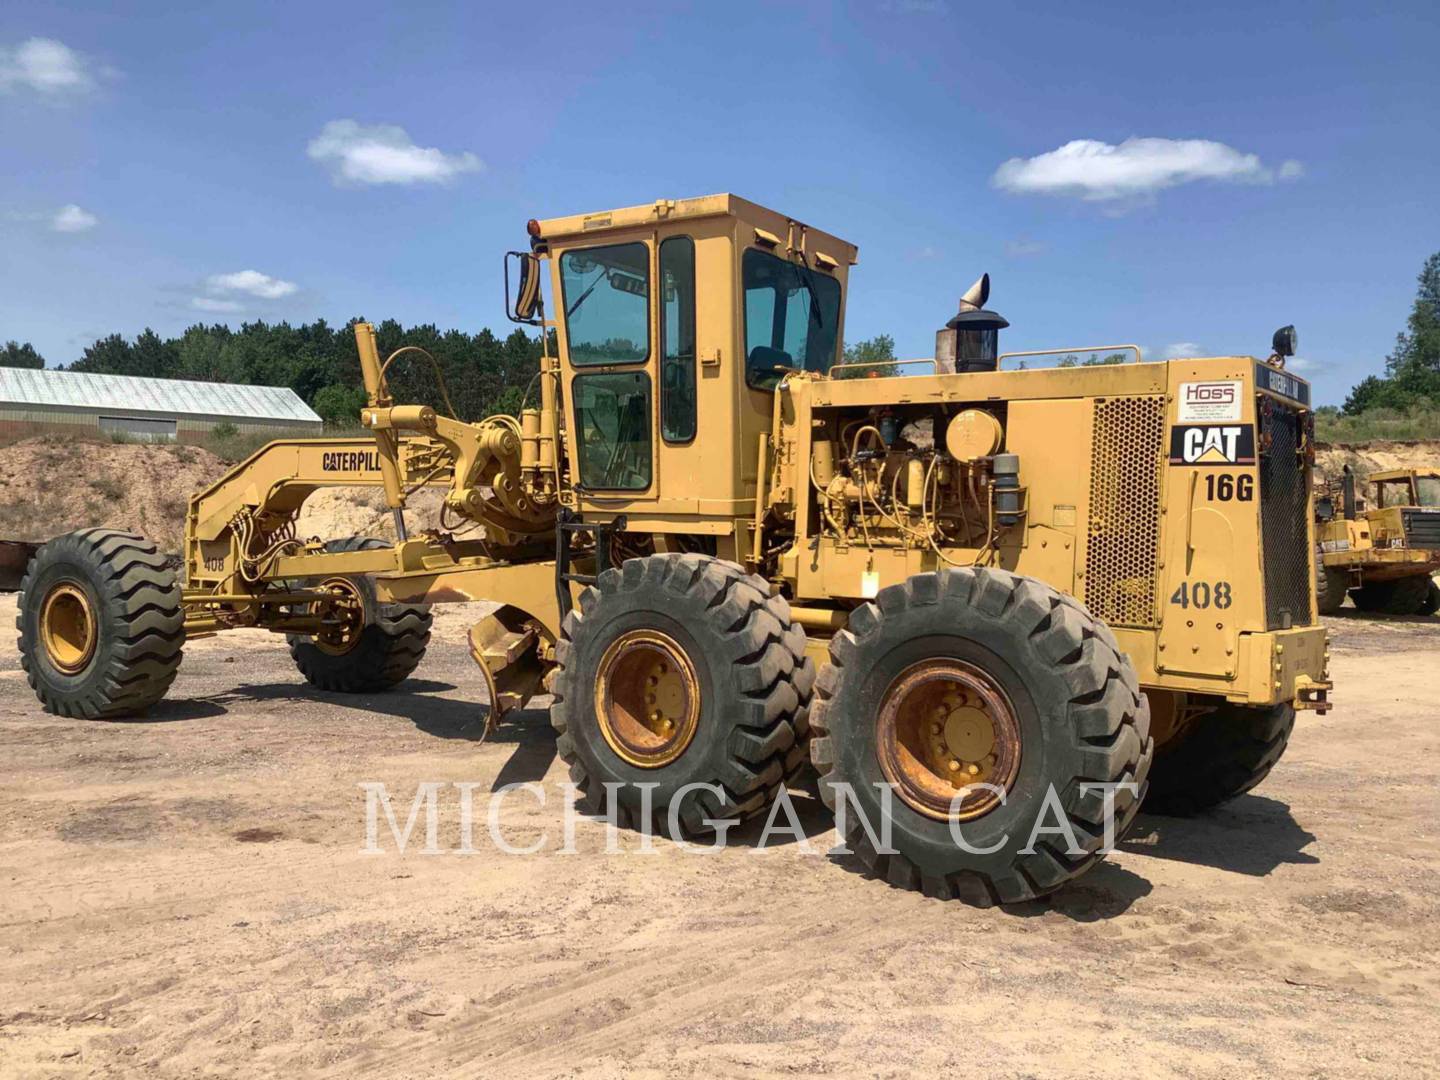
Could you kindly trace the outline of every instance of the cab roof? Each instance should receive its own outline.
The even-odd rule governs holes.
[[[658,199],[654,203],[591,213],[538,220],[539,240],[561,240],[685,219],[725,216],[733,217],[753,226],[761,240],[786,242],[791,225],[804,231],[806,249],[826,255],[843,265],[854,265],[858,259],[858,247],[797,220],[730,193],[723,193],[684,199]]]

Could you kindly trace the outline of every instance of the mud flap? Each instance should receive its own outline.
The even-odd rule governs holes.
[[[472,627],[469,633],[470,652],[479,667],[486,682],[491,704],[482,738],[490,736],[506,713],[540,692],[542,683],[554,663],[546,657],[554,645],[540,621],[514,605],[504,605]]]

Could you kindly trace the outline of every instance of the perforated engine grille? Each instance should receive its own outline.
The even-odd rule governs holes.
[[[1165,402],[1161,395],[1100,400],[1095,403],[1087,551],[1083,599],[1093,613],[1113,625],[1145,627],[1158,625],[1156,589],[1160,518],[1160,496],[1165,427]]]

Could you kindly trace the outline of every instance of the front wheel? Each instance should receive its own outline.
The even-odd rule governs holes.
[[[332,577],[318,586],[334,598],[311,606],[325,624],[318,635],[288,635],[290,651],[298,670],[310,684],[322,690],[346,693],[378,692],[391,688],[409,676],[421,662],[429,642],[432,619],[428,605],[382,604],[377,599],[373,581],[366,574]],[[355,537],[326,543],[326,552],[354,552],[385,548],[391,545],[377,538]]]
[[[59,537],[43,545],[31,560],[21,587],[17,625],[22,666],[32,689],[46,710],[67,717],[106,719],[140,714],[164,697],[178,670],[185,636],[181,589],[174,572],[153,543],[137,535],[95,527]]]
[[[852,612],[849,626],[831,639],[830,660],[818,677],[812,749],[823,799],[844,818],[843,839],[871,872],[897,886],[982,905],[1017,902],[1045,895],[1088,870],[1102,858],[1108,814],[1113,838],[1123,834],[1141,803],[1153,750],[1148,707],[1133,670],[1109,630],[1080,604],[1038,581],[992,568],[967,568],[920,575],[881,591],[875,601]]]

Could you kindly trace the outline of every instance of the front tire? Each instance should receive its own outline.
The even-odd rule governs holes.
[[[695,554],[659,554],[631,560],[602,574],[565,619],[556,651],[557,669],[551,713],[559,753],[580,793],[584,811],[603,816],[613,809],[618,824],[641,828],[648,811],[654,831],[669,833],[670,805],[679,796],[679,835],[702,835],[714,829],[707,821],[738,820],[760,813],[806,765],[808,714],[815,665],[805,654],[804,630],[792,623],[785,599],[769,595],[768,583],[716,558]],[[639,785],[654,785],[647,802]]]
[[[43,545],[31,560],[23,580],[16,623],[21,662],[31,688],[47,711],[66,717],[102,719],[139,715],[162,699],[173,682],[182,657],[185,628],[180,586],[174,572],[152,542],[132,533],[96,528],[64,535]]]
[[[1080,604],[1038,581],[996,569],[968,568],[918,575],[885,590],[851,615],[849,627],[836,635],[817,683],[812,752],[825,802],[838,811],[841,798],[851,802],[842,838],[872,873],[896,886],[985,906],[1023,901],[1048,894],[1093,867],[1103,855],[1106,785],[1130,785],[1113,789],[1115,836],[1123,835],[1142,800],[1153,750],[1147,701],[1113,635]],[[966,774],[995,785],[985,798],[944,809],[947,786],[959,796]],[[891,854],[877,849],[855,812],[879,830],[887,788],[890,793]],[[1054,826],[1056,804],[1077,844],[1040,834],[1027,852],[1039,818]],[[951,813],[957,818],[966,851],[951,832]]]
[[[1295,723],[1295,711],[1289,703],[1260,708],[1223,703],[1211,712],[1195,719],[1189,729],[1158,752],[1151,775],[1150,793],[1145,805],[1146,811],[1175,816],[1192,816],[1248,792],[1262,782],[1284,754]]]
[[[350,575],[328,583],[337,596],[336,613],[349,609],[356,624],[327,638],[307,635],[288,635],[290,653],[299,671],[310,684],[324,691],[348,693],[370,693],[388,690],[412,674],[424,656],[430,636],[432,619],[428,605],[381,604],[377,599],[373,581],[366,575]],[[326,552],[353,552],[391,547],[377,538],[353,537],[327,543]]]

